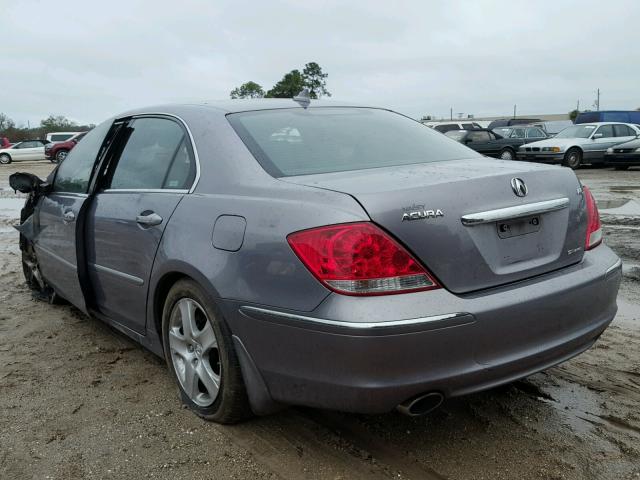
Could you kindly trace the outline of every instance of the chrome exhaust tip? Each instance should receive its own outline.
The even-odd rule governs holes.
[[[431,412],[439,407],[444,400],[444,396],[438,392],[429,392],[407,400],[396,407],[399,412],[405,415],[414,417],[424,415]]]

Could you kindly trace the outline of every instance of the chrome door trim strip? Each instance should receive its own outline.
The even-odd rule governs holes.
[[[526,204],[487,211],[463,215],[461,218],[462,223],[467,226],[471,226],[513,219],[555,211],[567,208],[570,202],[568,198],[564,197],[556,199]]]
[[[249,306],[240,306],[241,313],[256,313],[274,317],[297,321],[354,329],[359,330],[374,330],[394,327],[425,324],[468,316],[471,314],[461,312],[439,315],[407,319],[378,322],[357,322],[333,320],[287,313]]]
[[[48,249],[41,246],[37,241],[34,245],[38,254],[37,249],[53,258],[65,266],[77,272],[77,266],[74,264],[54,253]]]
[[[112,188],[99,191],[98,194],[103,193],[163,193],[184,194],[189,193],[189,189],[145,189],[125,188],[123,189]]]
[[[138,277],[103,266],[98,264],[90,263],[89,265],[96,270],[100,272],[107,273],[125,280],[135,285],[140,286],[144,285],[144,280]]]

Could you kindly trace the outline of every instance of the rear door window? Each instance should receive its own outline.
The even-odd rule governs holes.
[[[484,142],[492,140],[492,138],[489,133],[490,132],[482,131],[471,131],[467,137],[467,140],[471,140],[474,142]]]
[[[127,139],[107,186],[111,189],[142,190],[176,189],[180,190],[189,189],[195,179],[196,169],[194,158],[184,129],[175,121],[165,118],[142,117],[134,119],[125,127]]]
[[[614,127],[615,136],[618,137],[634,136],[634,134],[631,128],[626,125],[616,125],[612,126]]]
[[[525,138],[525,129],[521,128],[514,128],[510,138]]]
[[[544,138],[546,137],[544,133],[540,129],[536,128],[529,128],[526,130],[527,138]]]

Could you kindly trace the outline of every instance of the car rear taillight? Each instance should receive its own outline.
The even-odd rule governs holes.
[[[585,250],[589,250],[599,245],[602,241],[602,232],[600,218],[596,202],[588,187],[583,186],[583,192],[586,204],[587,214],[587,230],[585,244]]]
[[[292,233],[287,238],[292,249],[314,276],[331,290],[348,295],[383,295],[434,289],[440,287],[434,278],[398,243],[385,232],[371,223],[361,222],[327,226]]]

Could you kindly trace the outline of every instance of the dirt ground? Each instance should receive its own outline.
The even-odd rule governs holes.
[[[607,242],[624,260],[625,266],[617,319],[592,349],[567,363],[508,386],[446,402],[439,410],[427,416],[413,419],[394,413],[375,416],[356,415],[297,408],[235,426],[222,426],[203,421],[181,407],[174,386],[162,361],[100,322],[83,316],[70,306],[52,306],[33,300],[23,281],[14,224],[20,204],[8,187],[8,174],[20,169],[45,177],[52,164],[35,162],[0,167],[0,417],[0,479],[224,479],[228,478],[339,479],[380,478],[425,479],[640,479],[640,169],[621,172],[604,169],[581,169],[578,175],[591,187],[601,207]]]

